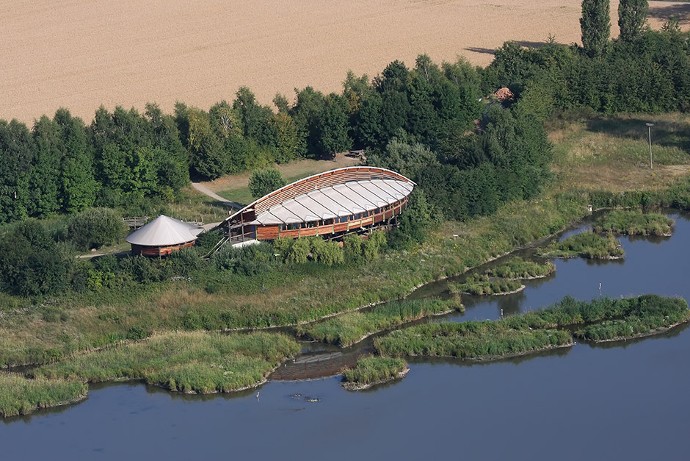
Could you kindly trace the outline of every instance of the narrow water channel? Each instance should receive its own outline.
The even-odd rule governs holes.
[[[601,347],[579,344],[571,349],[495,363],[467,365],[456,361],[412,361],[410,373],[404,380],[366,392],[350,393],[341,389],[338,377],[307,381],[272,381],[256,391],[233,396],[190,397],[175,395],[139,384],[120,384],[92,388],[87,401],[70,407],[0,422],[0,456],[6,460],[48,459],[59,453],[61,459],[195,459],[211,457],[269,459],[327,458],[331,460],[374,459],[583,459],[684,460],[690,457],[687,442],[690,427],[690,328],[680,328],[658,337]],[[541,308],[569,294],[579,299],[652,293],[690,298],[690,220],[675,214],[676,226],[672,238],[655,240],[621,238],[627,256],[623,262],[592,263],[580,259],[556,261],[557,273],[549,279],[527,282],[527,289],[519,294],[497,298],[464,298],[467,312],[453,316],[450,320],[490,319]],[[443,283],[426,288],[427,294],[442,293]]]

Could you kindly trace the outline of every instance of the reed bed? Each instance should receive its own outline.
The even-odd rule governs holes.
[[[384,356],[400,357],[409,356],[432,357],[453,357],[465,360],[482,361],[494,360],[523,355],[553,348],[570,346],[574,343],[572,337],[568,331],[549,329],[530,330],[511,328],[505,321],[483,321],[484,322],[437,323],[415,326],[404,330],[396,331],[385,337],[376,339],[374,343],[378,353]]]
[[[600,218],[593,224],[593,231],[601,233],[610,233],[635,236],[670,236],[672,232],[674,221],[663,214],[655,213],[644,213],[638,210],[613,210]]]
[[[588,302],[578,301],[568,297],[550,308],[540,311],[510,317],[497,321],[450,323],[438,323],[419,325],[395,332],[373,341],[379,355],[395,357],[414,356],[455,357],[467,360],[492,360],[521,355],[554,348],[570,346],[574,343],[570,328],[576,328],[575,337],[596,342],[621,340],[660,333],[690,320],[690,313],[686,300],[653,295],[645,295],[637,297],[619,299],[601,298]]]
[[[519,280],[514,279],[492,278],[484,274],[477,274],[467,278],[465,282],[461,283],[449,282],[448,286],[451,293],[461,293],[479,296],[497,295],[501,295],[513,293],[521,291],[524,287]]]
[[[38,409],[58,406],[76,402],[85,398],[89,388],[85,383],[75,380],[36,378],[31,380],[21,374],[0,372],[0,416],[8,417],[28,414]]]
[[[560,242],[555,242],[540,251],[539,254],[545,257],[568,258],[581,257],[589,259],[599,259],[603,260],[612,259],[621,259],[624,255],[624,251],[619,241],[613,236],[609,234],[605,235],[601,235],[591,232],[584,232],[572,236]]]
[[[507,279],[527,279],[544,278],[554,273],[556,269],[554,264],[550,261],[534,261],[528,260],[518,257],[514,257],[506,261],[502,264],[486,271],[485,274],[489,276]]]
[[[391,357],[371,356],[367,356],[358,360],[356,367],[343,371],[343,387],[349,390],[361,390],[369,388],[373,386],[401,378],[406,374],[409,369],[406,362],[403,359]]]
[[[264,382],[269,373],[285,359],[299,352],[299,346],[293,339],[281,334],[259,333],[225,335],[218,333],[194,332],[176,332],[157,335],[143,341],[85,354],[77,355],[68,360],[38,368],[33,372],[36,377],[74,379],[92,382],[102,382],[140,379],[149,384],[160,386],[169,390],[187,393],[199,393],[232,392],[256,386]]]

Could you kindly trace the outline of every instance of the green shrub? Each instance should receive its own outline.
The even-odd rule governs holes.
[[[74,259],[63,252],[64,248],[54,242],[40,222],[30,219],[16,225],[6,234],[0,237],[0,280],[4,291],[14,294],[30,296],[60,293],[67,288]]]
[[[329,266],[337,264],[342,264],[344,261],[344,252],[342,247],[336,242],[329,242],[319,237],[314,237],[310,239],[312,259],[322,264]]]
[[[407,368],[407,364],[404,360],[397,358],[374,356],[367,356],[358,360],[356,366],[343,372],[343,376],[346,388],[351,389],[365,388],[374,384],[380,383],[398,378]]]
[[[69,240],[73,242],[76,247],[82,250],[86,250],[116,243],[120,241],[124,236],[126,231],[126,227],[120,215],[112,209],[104,208],[92,208],[81,212],[73,216],[70,220],[68,226],[68,232]]]
[[[526,260],[519,257],[515,257],[506,261],[500,265],[486,271],[486,274],[490,276],[511,279],[524,279],[545,277],[555,272],[555,265],[550,261],[539,262]]]
[[[272,245],[265,243],[262,243],[254,245],[250,245],[239,248],[235,248],[230,246],[226,246],[212,256],[212,262],[217,269],[230,271],[236,274],[248,276],[253,276],[270,271],[272,267],[276,264]]]
[[[281,175],[278,170],[271,168],[267,169],[255,171],[250,177],[248,186],[251,193],[254,198],[259,198],[285,185],[286,183],[284,179]]]
[[[622,257],[624,252],[620,243],[616,238],[609,234],[603,236],[592,232],[583,232],[570,237],[560,242],[555,242],[547,247],[539,251],[540,256],[567,258],[579,256],[590,259],[614,259]]]
[[[297,238],[292,244],[289,252],[286,259],[288,262],[297,264],[306,263],[308,259],[311,249],[311,243],[309,239],[303,238]]]
[[[634,210],[614,210],[601,217],[594,224],[592,229],[596,232],[604,232],[627,235],[643,235],[666,236],[670,235],[672,231],[673,220],[662,214],[656,213],[644,213]]]

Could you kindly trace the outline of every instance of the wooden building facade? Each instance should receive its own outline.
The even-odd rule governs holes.
[[[328,238],[339,238],[349,233],[366,231],[395,224],[396,220],[407,204],[415,183],[398,173],[382,168],[357,166],[332,170],[305,178],[285,186],[259,199],[228,217],[222,225],[231,244],[254,240],[261,241],[282,238],[294,238],[319,235]]]

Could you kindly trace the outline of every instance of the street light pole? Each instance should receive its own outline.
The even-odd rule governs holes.
[[[653,159],[652,154],[651,135],[651,127],[655,124],[647,122],[646,125],[648,128],[648,137],[649,145],[650,165],[650,169],[653,169]]]

